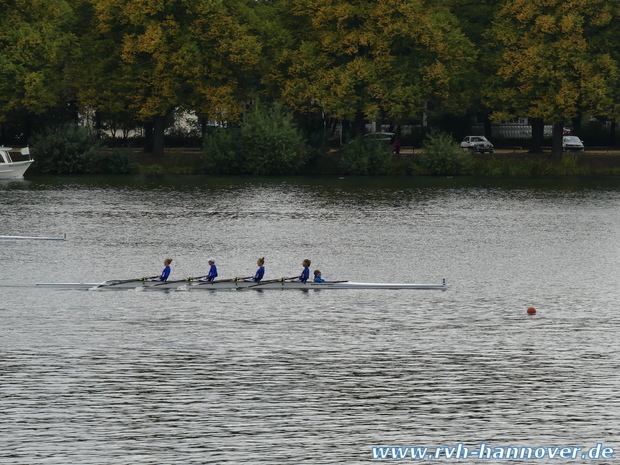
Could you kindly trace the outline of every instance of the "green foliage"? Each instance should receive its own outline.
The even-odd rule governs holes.
[[[485,176],[521,176],[526,177],[549,176],[569,176],[591,174],[595,174],[596,170],[591,167],[578,165],[578,155],[565,155],[562,160],[558,161],[542,156],[483,156],[476,160],[474,174]],[[600,174],[613,174],[614,168],[605,167]]]
[[[86,66],[81,63],[74,71],[78,85],[78,99],[98,111],[117,112],[130,108],[135,116],[144,121],[168,113],[171,109],[181,106],[194,109],[200,114],[217,119],[225,115],[231,119],[237,116],[241,107],[240,102],[260,56],[260,44],[251,31],[253,2],[247,0],[199,1],[85,0],[93,7],[84,9],[84,31],[80,40]]]
[[[247,170],[252,174],[260,175],[298,174],[307,161],[308,149],[305,141],[291,114],[284,109],[281,104],[263,105],[256,103],[247,116],[245,124],[241,126],[241,138],[245,146],[246,158],[245,162]]]
[[[522,159],[514,158],[503,158],[488,157],[478,160],[476,167],[475,174],[487,176],[546,176],[554,174],[552,163],[547,159],[527,157]]]
[[[100,130],[129,132],[176,110],[191,112],[202,119],[224,123],[237,122],[251,97],[257,90],[299,112],[300,119],[313,115],[318,123],[305,138],[337,124],[363,126],[364,120],[417,125],[423,115],[431,120],[442,114],[493,114],[496,121],[513,116],[539,117],[547,123],[561,122],[580,113],[620,120],[620,0],[498,0],[428,2],[423,0],[226,0],[33,0],[16,2],[0,0],[0,126],[0,137],[32,144],[29,130],[89,113]],[[321,157],[312,152],[309,157],[287,125],[270,126],[269,111],[279,112],[269,106],[251,111],[240,135],[232,136],[228,129],[206,149],[213,159],[205,161],[210,172],[289,173],[313,166]],[[376,164],[363,156],[342,161],[356,172],[380,171]],[[185,143],[191,135],[179,127],[174,130],[175,144]],[[443,125],[455,135],[466,132],[451,119]],[[592,126],[592,136],[598,142],[604,134]],[[125,171],[119,159],[109,169]],[[155,126],[159,137],[164,132],[164,124]],[[254,111],[265,117],[252,121]],[[241,150],[236,143],[246,141]]]
[[[458,19],[451,12],[451,5],[441,2],[428,2],[420,0],[378,0],[370,1],[334,0],[285,0],[274,3],[274,13],[284,31],[281,36],[284,43],[275,55],[275,62],[265,80],[272,89],[276,89],[283,101],[299,110],[324,112],[334,117],[352,121],[360,114],[370,118],[386,117],[398,121],[421,113],[423,105],[432,102],[431,108],[451,107],[459,111],[469,100],[470,87],[467,79],[476,54],[472,44],[461,32]]]
[[[284,110],[280,104],[275,103],[271,105],[255,104],[247,115],[245,123],[239,128],[229,128],[221,129],[205,137],[203,147],[206,172],[210,174],[238,174],[271,175],[296,174],[304,167],[308,157],[308,148],[290,113]]]
[[[54,128],[50,128],[32,137],[32,146],[37,149],[37,162],[39,171],[48,174],[80,174],[95,171],[101,145],[98,141],[94,140],[89,130],[76,124],[67,124]]]
[[[470,174],[473,164],[473,160],[472,155],[468,152],[464,152],[449,134],[437,131],[432,131],[427,136],[424,142],[422,151],[414,160],[411,171],[415,174],[448,176]]]
[[[11,2],[0,0],[0,27],[2,31],[0,35],[0,123],[24,111],[34,115],[42,114],[66,97],[66,64],[70,62],[75,49],[74,45],[75,37],[70,31],[75,20],[70,2],[66,0],[32,0],[25,2]]]
[[[583,174],[587,173],[587,169],[582,167],[578,166],[578,157],[573,154],[569,155],[564,155],[559,166],[559,174],[564,175],[576,175]]]
[[[383,141],[375,140],[359,136],[343,146],[340,152],[338,167],[342,174],[355,175],[381,175],[388,174],[390,162],[392,154],[390,147],[387,141]]]
[[[206,172],[210,174],[222,175],[231,174],[239,174],[243,172],[244,166],[244,158],[243,145],[241,141],[241,132],[239,128],[228,128],[224,129],[219,129],[205,137],[203,143],[203,148],[205,168]]]
[[[166,174],[166,171],[161,165],[155,164],[152,165],[144,166],[140,169],[141,174],[150,175],[159,175]]]
[[[496,16],[491,35],[493,44],[497,46],[500,54],[493,65],[497,70],[497,80],[489,98],[495,108],[494,119],[499,120],[518,115],[539,118],[552,123],[558,123],[575,116],[581,111],[586,111],[618,118],[617,94],[619,69],[617,39],[619,10],[617,1],[593,0],[576,0],[569,2],[562,0],[508,0],[503,2],[500,10]],[[561,154],[560,138],[554,140],[553,152]]]
[[[129,174],[134,172],[137,170],[137,166],[135,154],[133,150],[129,148],[117,148],[108,156],[101,159],[101,168],[103,172],[110,174]]]

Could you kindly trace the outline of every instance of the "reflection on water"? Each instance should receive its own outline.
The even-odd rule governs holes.
[[[0,235],[68,235],[68,242],[0,242],[3,284],[0,288],[0,389],[4,398],[0,411],[0,464],[113,464],[366,463],[373,445],[470,446],[593,446],[600,442],[619,451],[617,439],[620,344],[617,340],[619,179],[556,180],[396,179],[249,179],[189,177],[117,178],[36,178],[0,184]],[[173,277],[195,276],[206,269],[206,257],[216,255],[221,277],[252,274],[257,256],[265,256],[268,278],[299,273],[302,258],[310,257],[326,278],[361,281],[438,282],[445,276],[452,286],[447,292],[391,291],[135,292],[57,291],[32,287],[35,282],[97,281],[157,274],[164,256],[173,256]],[[524,312],[531,304],[539,310],[534,317]]]

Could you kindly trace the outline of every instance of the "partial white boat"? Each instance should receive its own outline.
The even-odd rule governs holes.
[[[0,236],[0,240],[46,240],[63,241],[67,240],[66,237],[66,232],[63,237],[52,237],[30,236]]]
[[[0,147],[0,179],[8,179],[21,178],[34,161],[30,156],[29,147],[20,150],[21,155],[28,157],[28,160],[22,161],[13,161],[10,152],[13,148],[4,147]]]
[[[290,289],[315,290],[346,289],[438,289],[446,290],[448,286],[446,279],[436,284],[392,283],[368,283],[344,281],[320,282],[302,282],[279,280],[266,280],[258,283],[250,281],[242,281],[231,279],[210,282],[196,281],[170,281],[166,282],[142,280],[115,280],[98,283],[37,283],[36,286],[49,288],[70,289],[99,289],[103,290],[112,289],[186,290],[241,290],[252,289],[256,290],[267,289],[279,289],[283,290]]]

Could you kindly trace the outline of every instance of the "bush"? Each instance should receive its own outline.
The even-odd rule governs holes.
[[[478,160],[475,174],[490,176],[547,176],[553,174],[553,167],[549,160],[535,157],[526,157],[522,158],[518,157],[500,158],[490,156],[483,159]]]
[[[136,160],[135,154],[133,150],[129,148],[117,148],[108,156],[101,159],[101,169],[104,173],[113,174],[129,174],[137,171],[138,166]]]
[[[252,174],[259,175],[271,175],[294,174],[299,173],[307,161],[308,151],[306,143],[291,114],[285,110],[280,103],[265,106],[256,103],[246,117],[246,122],[241,128],[242,140],[245,146],[247,170]]]
[[[91,133],[88,129],[77,124],[66,124],[55,128],[49,128],[41,133],[34,135],[31,141],[33,147],[37,149],[37,161],[39,172],[49,174],[78,174],[96,171],[96,164],[101,148],[101,143],[93,139]]]
[[[306,164],[308,157],[308,148],[290,113],[284,110],[280,104],[264,105],[257,102],[246,116],[246,121],[238,128],[225,128],[205,137],[203,147],[206,172],[210,174],[236,174],[271,175],[298,174]]]
[[[412,165],[412,170],[413,174],[431,175],[439,175],[444,176],[468,174],[471,170],[473,165],[473,158],[469,152],[464,152],[453,138],[448,134],[438,131],[431,131],[427,136],[423,144],[423,150],[415,159]]]
[[[379,175],[388,174],[392,153],[389,144],[385,141],[369,139],[362,136],[359,136],[350,142],[344,145],[341,150],[338,164],[339,170],[342,174],[355,175]]]
[[[154,165],[146,165],[141,167],[140,169],[140,173],[146,175],[162,175],[167,173],[167,172],[162,166],[157,164],[152,164]]]
[[[205,171],[209,174],[223,175],[230,174],[238,174],[243,173],[244,167],[244,155],[243,146],[240,129],[236,128],[217,129],[214,133],[205,136],[203,143],[203,156]]]

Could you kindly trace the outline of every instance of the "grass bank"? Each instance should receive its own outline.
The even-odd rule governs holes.
[[[548,151],[537,154],[531,154],[521,150],[499,150],[492,154],[472,154],[472,163],[466,172],[454,174],[493,176],[547,176],[570,175],[591,176],[620,175],[620,151],[606,148],[595,151],[587,151],[583,153],[566,153],[561,160],[554,160]],[[139,149],[134,150],[135,157],[139,173],[144,174],[205,174],[203,155],[200,148],[185,148],[166,148],[162,156],[154,156]],[[338,164],[340,154],[338,150],[331,150],[318,158],[304,174],[317,175],[341,175]],[[411,175],[411,164],[422,151],[405,146],[399,157],[393,157],[385,174],[398,175]]]

